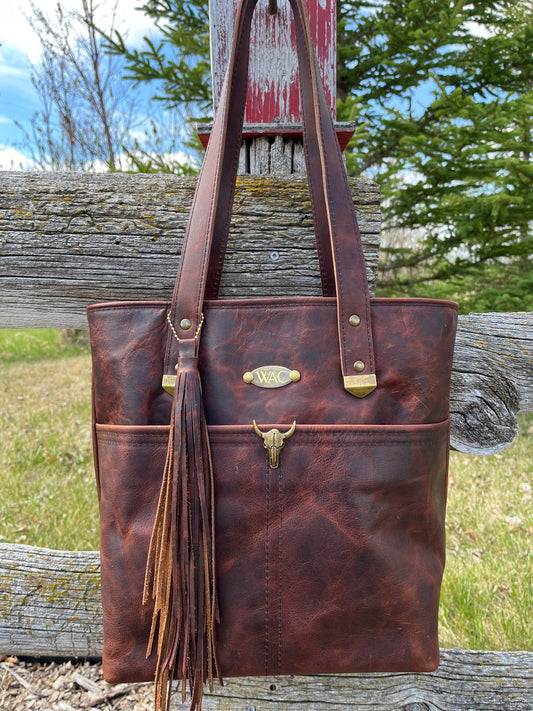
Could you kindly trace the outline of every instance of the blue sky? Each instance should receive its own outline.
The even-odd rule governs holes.
[[[23,133],[15,124],[16,121],[29,130],[31,118],[39,107],[37,97],[31,82],[31,63],[38,63],[40,55],[40,43],[25,17],[30,11],[29,4],[31,0],[0,0],[2,7],[0,13],[0,170],[9,169],[32,168],[24,154]],[[135,0],[117,0],[117,14],[116,25],[121,32],[127,35],[129,46],[140,46],[144,35],[154,36],[156,32],[151,21],[135,8],[140,3]],[[53,14],[57,0],[35,0],[36,5],[49,15]],[[82,0],[60,0],[66,10],[79,8]],[[115,0],[99,0],[98,4],[111,9]],[[483,28],[473,26],[469,28],[475,34],[483,34]]]
[[[29,167],[22,151],[22,132],[14,125],[16,121],[27,127],[38,106],[37,98],[32,86],[30,76],[30,62],[37,63],[40,55],[40,45],[38,39],[25,18],[29,11],[29,0],[1,0],[2,6],[0,13],[0,169],[20,169],[20,167]],[[137,2],[130,0],[118,0],[117,23],[123,33],[126,29],[130,45],[138,43],[145,33],[153,34],[153,25],[144,15],[135,9]],[[57,0],[37,0],[36,4],[43,10],[51,14]],[[80,0],[61,0],[66,9],[80,7]],[[109,1],[108,6],[112,7],[113,3]]]

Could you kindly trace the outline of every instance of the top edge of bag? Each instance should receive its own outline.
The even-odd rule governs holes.
[[[336,297],[310,296],[288,296],[284,297],[236,298],[209,300],[203,302],[210,308],[253,308],[270,305],[291,307],[304,304],[323,305],[329,306],[337,301]],[[419,297],[373,297],[369,299],[373,306],[388,305],[402,305],[400,304],[445,307],[458,310],[458,303],[450,300]],[[156,308],[170,308],[171,302],[160,300],[148,300],[138,301],[133,300],[129,301],[115,301],[92,304],[86,307],[87,312],[103,309]]]

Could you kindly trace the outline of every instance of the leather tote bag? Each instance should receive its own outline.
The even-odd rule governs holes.
[[[219,300],[217,296],[231,214],[245,104],[251,18],[257,0],[240,1],[228,74],[194,198],[171,302],[124,302],[93,305],[88,308],[93,364],[94,446],[101,521],[101,555],[105,678],[112,683],[155,680],[156,708],[167,709],[172,679],[191,689],[191,709],[200,708],[205,683],[231,676],[331,673],[429,671],[438,666],[437,614],[445,554],[444,528],[449,440],[449,386],[457,311],[455,303],[439,300],[369,298],[362,247],[344,165],[316,66],[304,0],[290,0],[296,29],[306,159],[324,296]]]

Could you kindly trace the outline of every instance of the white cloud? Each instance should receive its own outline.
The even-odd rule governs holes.
[[[11,147],[0,146],[0,170],[31,170],[35,167],[32,160],[16,149]]]
[[[0,0],[0,156],[1,160],[0,169],[18,168],[32,168],[31,164],[23,154],[8,146],[17,144],[21,137],[15,122],[27,128],[32,116],[39,107],[39,102],[31,80],[31,68],[29,63],[38,64],[41,53],[41,43],[25,16],[30,14],[30,0]],[[159,32],[153,25],[153,21],[135,8],[138,3],[131,0],[117,0],[117,8],[115,24],[130,46],[141,46],[143,35],[155,39]],[[110,21],[111,13],[115,5],[115,0],[96,0],[95,4],[102,8],[99,14],[103,19],[102,28]],[[48,16],[54,17],[58,0],[34,0],[34,4]],[[66,11],[81,9],[81,0],[59,0]]]
[[[27,56],[22,53],[17,47],[2,45],[0,48],[0,90],[13,89],[18,93],[32,90],[30,78],[30,69]]]
[[[40,41],[30,26],[25,15],[30,15],[30,7],[29,0],[1,0],[2,4],[0,30],[0,42],[5,64],[7,54],[16,49],[34,63],[39,59],[41,51]],[[136,45],[140,44],[143,36],[156,34],[152,21],[136,8],[136,4],[128,0],[118,0],[117,9],[117,29],[127,36],[130,43]],[[47,15],[53,16],[58,0],[35,0],[35,4]],[[76,10],[80,8],[81,0],[61,0],[63,7],[67,10]],[[101,5],[108,10],[100,13],[102,17],[108,18],[114,4],[113,0],[102,0]]]

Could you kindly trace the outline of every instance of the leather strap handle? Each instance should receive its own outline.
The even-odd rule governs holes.
[[[319,164],[315,167],[310,160],[310,155],[318,159],[318,150],[316,146],[316,138],[309,129],[307,142],[312,150],[305,150],[305,156],[311,202],[323,297],[336,297],[334,268],[331,250],[329,228]],[[217,299],[219,290],[226,249],[233,204],[232,182],[228,181],[227,185],[222,185],[221,194],[214,223],[213,241],[209,263],[205,295],[205,299]],[[304,111],[310,117],[313,112],[313,101],[312,80],[308,68],[305,64],[300,70],[301,85],[300,90],[302,104],[305,105]],[[242,142],[240,134],[227,137],[227,149],[232,155],[234,150],[239,150]],[[242,39],[235,37],[235,45]],[[238,140],[238,148],[231,143]],[[313,175],[318,177],[313,180]]]
[[[370,304],[363,252],[354,209],[340,150],[317,67],[304,0],[290,0],[295,21],[303,114],[304,144],[310,182],[316,186],[311,196],[321,204],[320,214],[327,216],[336,290],[340,356],[344,386],[351,393],[360,397],[372,391],[376,384],[370,316]],[[180,339],[187,340],[198,330],[205,296],[209,261],[215,233],[228,234],[230,210],[222,219],[218,208],[222,201],[233,202],[246,96],[251,22],[257,0],[241,0],[235,21],[234,42],[217,114],[194,197],[174,291],[171,312],[175,330]],[[166,372],[172,372],[172,364],[167,363]]]

